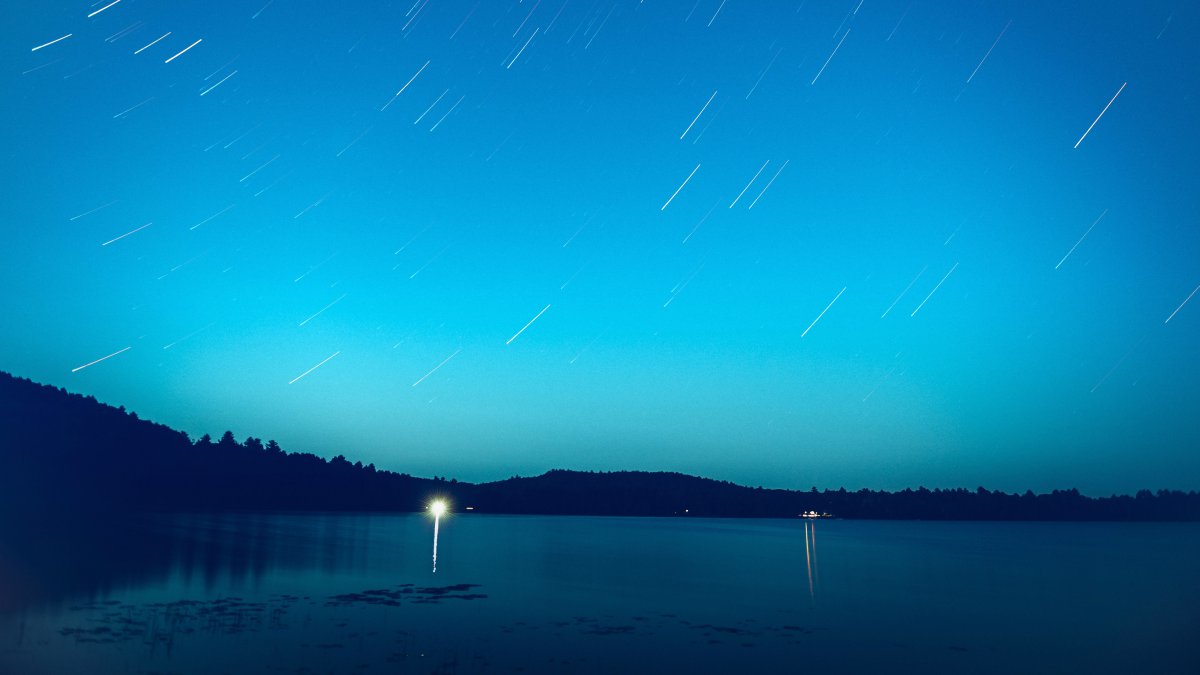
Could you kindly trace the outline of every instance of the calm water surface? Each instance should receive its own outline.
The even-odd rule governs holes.
[[[435,572],[432,521],[425,515],[167,515],[72,533],[0,538],[0,673],[457,672],[802,671],[1200,673],[1200,526],[1190,524],[977,523],[545,517],[454,514],[441,520]]]

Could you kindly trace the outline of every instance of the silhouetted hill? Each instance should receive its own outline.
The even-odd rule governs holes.
[[[1200,520],[1200,493],[1159,490],[1156,494],[1144,489],[1135,496],[1087,497],[1072,489],[1037,495],[1029,491],[1019,495],[983,489],[907,489],[896,492],[857,490],[796,491],[745,487],[728,482],[664,472],[585,472],[554,470],[537,477],[511,479],[472,486],[473,508],[487,512],[590,515],[640,515],[710,517],[792,517],[809,510],[844,518],[958,520]]]
[[[193,443],[187,435],[86,397],[0,373],[0,516],[72,515],[91,512],[205,510],[418,510],[442,482],[378,470],[372,465],[352,464],[340,455],[329,461],[308,453],[285,453],[275,442],[249,438],[239,444],[230,432],[214,443],[207,435]]]
[[[668,472],[588,472],[553,470],[537,477],[527,478],[517,477],[476,486],[470,494],[475,508],[492,512],[519,513],[550,513],[582,515],[784,516],[793,517],[808,507],[800,492],[772,489],[750,488],[727,482]]]
[[[878,491],[798,491],[756,488],[675,473],[550,471],[540,476],[477,484],[412,477],[350,462],[340,455],[328,460],[306,453],[287,453],[274,442],[251,438],[239,443],[229,431],[214,443],[207,435],[192,443],[187,435],[86,397],[0,372],[0,521],[17,522],[33,518],[138,511],[308,510],[420,511],[433,495],[447,496],[457,507],[487,513],[753,517],[790,517],[811,510],[848,518],[991,520],[1200,520],[1200,493],[1143,490],[1135,496],[1085,497],[1073,489],[1038,495],[1028,492],[1020,495],[977,489]]]

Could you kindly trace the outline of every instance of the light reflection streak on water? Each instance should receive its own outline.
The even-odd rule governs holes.
[[[437,568],[437,550],[440,515],[435,515],[433,543],[432,560],[432,572],[436,574]]]
[[[816,552],[815,529],[815,524],[816,520],[810,520],[811,536],[812,561],[813,569],[813,577],[816,585],[820,586],[819,565],[819,559]]]
[[[810,594],[810,599],[815,603],[814,569],[816,560],[815,541],[815,522],[806,518],[803,522],[805,537],[805,548],[808,583]]]

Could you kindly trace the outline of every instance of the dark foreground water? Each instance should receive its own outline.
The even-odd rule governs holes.
[[[62,535],[7,536],[0,547],[0,673],[431,672],[523,671],[528,672],[1019,672],[1102,673],[1200,672],[1200,526],[1189,524],[980,523],[589,518],[453,515],[441,521],[435,573],[432,523],[426,515],[228,515],[161,517]]]

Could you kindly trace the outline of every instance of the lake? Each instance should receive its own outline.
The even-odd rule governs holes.
[[[238,514],[155,516],[69,533],[0,534],[0,673],[117,673],[626,672],[883,671],[968,672],[1197,673],[1200,660],[1200,525],[1145,523],[983,523],[505,516],[458,513],[441,518],[434,571],[432,519],[425,514]]]

